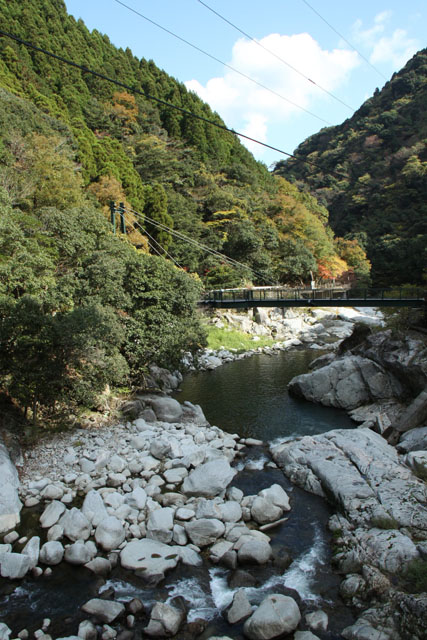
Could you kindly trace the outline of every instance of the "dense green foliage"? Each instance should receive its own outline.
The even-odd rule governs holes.
[[[195,312],[195,304],[200,295],[200,288],[195,280],[163,259],[139,252],[123,237],[114,236],[101,213],[88,204],[62,210],[52,207],[39,209],[36,213],[26,213],[10,204],[4,190],[0,190],[0,383],[23,407],[54,406],[56,402],[90,405],[107,384],[117,385],[129,380],[138,381],[141,372],[151,361],[171,365],[177,364],[184,350],[193,351],[203,344],[204,335]]]
[[[348,272],[369,275],[369,264],[358,241],[336,240],[328,224],[328,210],[313,198],[282,178],[271,175],[262,163],[257,162],[236,136],[152,100],[149,95],[218,123],[223,121],[193,93],[150,62],[113,46],[107,37],[67,15],[63,0],[0,0],[2,28],[40,47],[98,71],[132,88],[128,92],[109,82],[30,49],[5,36],[0,39],[0,385],[23,407],[55,407],[56,402],[89,406],[106,386],[137,382],[149,362],[170,366],[177,364],[184,350],[194,351],[206,340],[195,309],[202,282],[206,287],[237,286],[243,283],[299,283],[314,276],[328,278]],[[125,204],[126,235],[120,233],[119,215],[111,228],[109,201]],[[220,252],[242,263],[236,269],[212,252]]]
[[[277,164],[275,172],[297,183],[308,185],[308,189],[329,208],[331,225],[335,232],[351,240],[358,239],[360,244],[366,247],[373,266],[372,274],[376,284],[385,285],[409,282],[422,283],[427,263],[427,120],[425,115],[427,102],[427,49],[414,56],[400,72],[395,74],[382,90],[378,91],[349,119],[339,126],[325,129],[303,142],[295,152],[296,156],[316,164],[312,165],[290,159]]]
[[[136,93],[121,90],[115,85],[69,66],[7,38],[0,39],[0,82],[6,91],[1,94],[0,139],[3,168],[0,173],[0,184],[6,188],[14,204],[24,208],[78,204],[83,190],[92,194],[108,216],[108,200],[120,202],[142,214],[128,213],[126,222],[131,241],[137,247],[170,256],[186,270],[198,273],[208,286],[226,286],[252,280],[259,284],[278,281],[292,282],[310,277],[309,271],[317,272],[323,258],[328,262],[338,251],[331,241],[327,211],[311,199],[302,200],[296,188],[283,209],[278,183],[262,163],[257,162],[236,136]],[[82,21],[67,15],[63,0],[0,0],[3,28],[26,40],[121,82],[138,91],[223,125],[219,117],[193,93],[150,61],[137,59],[130,51],[115,48],[105,36],[96,31],[89,32]],[[143,214],[247,265],[235,271],[195,244],[191,244],[143,219]],[[307,209],[307,223],[303,229],[294,228],[290,219],[283,227],[281,220],[291,209],[291,199],[297,199],[300,207]],[[316,241],[309,237],[310,214],[317,218]],[[290,245],[293,259],[296,250],[297,267],[289,262]],[[33,183],[28,185],[27,168],[33,175]],[[61,172],[55,170],[59,158],[63,166]],[[336,276],[337,268],[325,272]]]

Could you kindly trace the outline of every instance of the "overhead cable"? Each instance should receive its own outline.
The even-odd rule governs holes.
[[[354,45],[350,42],[336,29],[306,0],[301,1],[307,6],[334,32],[349,46],[373,69],[385,80],[387,81],[388,79],[385,75],[368,60]]]
[[[133,215],[149,221],[152,224],[160,229],[168,232],[172,235],[195,246],[201,250],[206,252],[226,262],[235,267],[242,267],[248,269],[256,276],[271,284],[277,284],[265,276],[265,275],[258,272],[248,265],[238,261],[222,253],[203,244],[198,241],[159,222],[142,213],[138,212],[133,209],[126,209]]]
[[[318,83],[278,55],[273,51],[265,46],[258,40],[247,33],[235,24],[226,18],[207,4],[202,0],[197,1],[222,20],[231,26],[250,40],[298,74],[309,82],[353,112],[356,110]],[[120,0],[114,0],[118,2]]]
[[[143,226],[136,220],[132,220],[128,215],[127,218],[128,222],[133,226],[137,226],[141,229],[142,233],[146,235],[152,242],[148,241],[149,245],[159,256],[163,257],[165,256],[171,260],[179,269],[183,268],[167,251]],[[159,251],[154,245],[154,244],[158,246],[160,249]]]
[[[113,0],[118,4],[124,7],[135,14],[154,25],[160,29],[191,47],[206,56],[236,73],[265,90],[295,107],[314,117],[327,125],[331,125],[332,123],[310,111],[274,90],[261,83],[248,75],[197,46],[151,19],[129,6],[120,0]]]
[[[295,160],[317,168],[323,170],[321,166],[315,162],[301,158],[283,150],[258,140],[205,117],[173,104],[138,89],[134,86],[128,85],[82,65],[37,46],[15,35],[0,29],[0,35],[10,38],[29,48],[69,65],[91,75],[112,83],[131,92],[169,108],[206,123],[219,129],[238,136],[289,157]],[[328,171],[329,175],[339,178],[347,179],[348,175],[334,171]]]

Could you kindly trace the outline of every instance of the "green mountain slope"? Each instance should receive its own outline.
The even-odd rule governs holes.
[[[311,278],[310,272],[325,279],[345,273],[368,277],[370,265],[357,241],[334,238],[325,206],[284,179],[271,175],[263,164],[256,161],[235,135],[148,99],[147,94],[223,125],[219,118],[200,99],[150,61],[136,59],[129,50],[116,49],[106,37],[68,16],[62,0],[0,0],[2,28],[22,39],[92,69],[132,88],[128,90],[33,50],[8,37],[0,37],[0,388],[24,410],[54,412],[59,409],[94,405],[98,393],[108,386],[138,385],[149,363],[176,367],[184,351],[196,351],[205,342],[196,305],[204,286],[209,288],[271,283],[300,283]],[[110,223],[109,201],[124,203],[126,233]],[[241,263],[236,268],[215,251]]]
[[[50,202],[47,193],[52,183],[46,180],[36,156],[48,157],[50,146],[67,145],[69,161],[74,160],[79,174],[80,188],[108,213],[109,200],[121,202],[138,213],[128,213],[127,228],[132,244],[141,249],[148,249],[147,232],[151,252],[169,256],[188,271],[197,272],[209,286],[234,286],[248,279],[260,284],[306,278],[310,271],[336,275],[348,266],[336,261],[341,250],[334,242],[328,224],[327,213],[313,201],[309,207],[297,190],[288,193],[284,210],[281,186],[262,163],[257,162],[236,136],[136,93],[129,91],[28,48],[7,37],[0,39],[0,86],[24,102],[14,104],[8,93],[3,93],[1,141],[4,149],[3,160],[10,178],[14,172],[19,184],[5,183],[16,206],[37,207]],[[118,49],[96,30],[90,33],[82,22],[68,16],[63,0],[0,0],[4,29],[29,42],[103,74],[136,90],[222,125],[219,116],[182,84],[169,76],[151,61],[136,59],[129,50]],[[195,245],[189,245],[179,237],[159,229],[155,223],[162,223],[251,267],[232,269]],[[51,134],[41,134],[43,127],[31,118],[29,123],[17,120],[13,110],[26,111],[25,102],[29,102],[50,119]],[[23,164],[22,153],[27,164],[40,169],[31,196],[20,173],[15,170]],[[304,228],[298,227],[294,207],[306,207]],[[309,223],[310,215],[317,230],[313,237]],[[60,191],[61,179],[56,175],[55,190]],[[290,218],[284,226],[282,216]],[[321,227],[314,219],[322,219]]]
[[[422,283],[427,263],[427,50],[422,50],[414,56],[400,72],[395,74],[382,90],[378,91],[349,119],[339,126],[328,128],[304,141],[295,152],[296,156],[315,163],[310,165],[291,159],[277,164],[274,172],[295,182],[308,185],[308,189],[328,207],[330,214],[330,223],[336,234],[358,237],[366,247],[373,266],[372,275],[377,284],[385,285],[405,282]]]

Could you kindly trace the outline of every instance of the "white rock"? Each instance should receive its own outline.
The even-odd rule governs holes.
[[[59,500],[63,497],[64,492],[63,488],[53,484],[49,484],[42,490],[41,495],[45,500]]]
[[[187,534],[192,542],[198,546],[203,547],[214,543],[218,538],[222,536],[225,530],[224,524],[219,520],[213,518],[209,519],[204,518],[185,523],[185,527]]]
[[[86,494],[82,507],[82,512],[91,524],[95,527],[108,515],[103,501],[101,495],[95,490],[91,490]]]
[[[157,602],[154,606],[151,612],[150,621],[148,625],[144,630],[144,633],[152,637],[172,637],[177,633],[185,617],[184,612],[164,603]]]
[[[29,556],[30,564],[29,568],[31,569],[37,566],[39,560],[40,546],[40,537],[34,535],[27,543],[23,549],[21,553]]]
[[[258,495],[270,501],[275,505],[279,507],[284,511],[290,511],[289,497],[281,486],[277,484],[275,484],[261,491],[260,491]]]
[[[97,551],[94,543],[90,542],[85,542],[82,540],[78,540],[65,549],[64,559],[69,563],[75,565],[82,565],[87,563],[91,561],[95,556]]]
[[[51,565],[55,565],[59,564],[62,560],[64,555],[64,549],[62,544],[58,541],[48,541],[41,546],[39,560],[44,564]]]
[[[12,632],[11,630],[5,623],[1,622],[0,623],[0,640],[9,640],[10,635]]]
[[[120,520],[114,516],[107,516],[97,525],[95,532],[95,539],[97,544],[107,551],[118,548],[125,539],[125,530]]]
[[[114,473],[121,473],[126,467],[126,460],[117,454],[114,454],[110,459],[108,463],[108,469],[112,471]]]
[[[221,513],[220,519],[225,522],[238,522],[242,517],[242,509],[239,503],[234,501],[230,500],[226,502],[219,505],[220,515]]]
[[[88,620],[84,620],[79,624],[78,631],[78,637],[84,640],[97,640],[98,633],[96,628],[94,624]]]
[[[263,540],[259,540],[252,538],[244,542],[238,549],[238,559],[239,563],[244,564],[250,563],[251,564],[264,564],[269,561],[272,555],[272,551],[269,543]]]
[[[58,523],[64,528],[64,535],[72,541],[83,540],[87,540],[91,533],[91,524],[84,514],[78,509],[74,507],[63,515]]]
[[[230,624],[235,624],[249,617],[252,613],[252,608],[247,598],[246,593],[244,589],[239,589],[234,595],[232,605],[227,613],[227,619]]]
[[[188,470],[184,467],[179,467],[177,468],[173,468],[164,472],[163,474],[165,479],[167,483],[180,484],[183,480],[188,474]]]
[[[111,623],[124,613],[125,609],[123,604],[114,601],[94,598],[85,603],[81,608],[85,612],[102,622]]]
[[[0,575],[4,578],[19,579],[24,577],[30,568],[31,562],[29,556],[17,553],[11,552],[0,554]]]
[[[54,501],[47,505],[40,518],[40,523],[42,528],[49,528],[57,523],[60,518],[66,510],[65,506],[62,502],[54,500]]]
[[[0,438],[0,534],[14,528],[20,522],[20,513],[22,505],[18,495],[19,481],[18,473],[9,456],[8,451]]]
[[[164,543],[168,543],[172,541],[173,533],[173,520],[174,510],[169,507],[163,507],[151,512],[147,522],[147,538],[153,539]]]
[[[187,521],[192,519],[195,515],[195,511],[192,509],[185,507],[181,507],[176,510],[175,514],[175,518],[183,521]]]
[[[145,490],[141,487],[136,487],[131,493],[127,494],[125,498],[125,502],[132,508],[139,510],[143,509],[145,507],[147,499],[147,494]]]
[[[276,521],[282,516],[283,510],[279,507],[272,503],[269,499],[258,496],[256,496],[252,504],[251,511],[251,516],[253,520],[260,524],[263,524]]]
[[[293,598],[279,594],[273,594],[266,597],[250,618],[244,623],[244,634],[251,640],[268,640],[294,631],[300,622],[301,616],[298,606]]]
[[[63,528],[59,524],[55,524],[57,525],[54,525],[48,530],[47,535],[47,540],[50,541],[55,541],[60,540],[63,536]]]
[[[175,548],[154,540],[148,539],[130,541],[121,552],[120,559],[122,567],[126,569],[137,570],[148,581],[152,583],[156,583],[164,578],[165,572],[176,567],[181,557],[177,551],[180,547]]]
[[[173,528],[173,542],[178,545],[186,545],[188,541],[188,538],[184,527],[178,524],[175,524]]]
[[[213,497],[220,494],[228,485],[236,474],[236,470],[231,467],[227,459],[223,458],[219,458],[203,464],[190,473],[185,479],[182,486],[182,491],[187,495],[194,496]]]

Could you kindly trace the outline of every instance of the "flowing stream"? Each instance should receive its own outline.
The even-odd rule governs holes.
[[[77,633],[78,624],[84,617],[79,608],[85,601],[113,588],[115,599],[124,602],[138,596],[148,608],[157,600],[170,602],[176,595],[184,598],[189,609],[188,620],[194,624],[192,633],[180,632],[178,638],[197,637],[204,640],[214,635],[225,635],[239,640],[243,640],[242,624],[229,626],[222,613],[230,603],[238,586],[231,580],[232,572],[212,565],[207,561],[201,568],[178,566],[156,589],[145,587],[139,578],[117,566],[106,581],[91,574],[83,568],[62,564],[54,569],[52,577],[48,579],[26,578],[17,586],[0,579],[0,619],[10,625],[15,634],[24,627],[33,631],[40,627],[44,617],[52,618],[49,632],[53,638]],[[209,422],[229,432],[262,440],[266,443],[279,438],[319,433],[336,428],[349,428],[354,426],[345,413],[291,398],[286,391],[287,382],[294,376],[307,371],[310,361],[319,355],[319,351],[295,350],[274,356],[258,355],[224,365],[213,371],[195,373],[187,376],[175,397],[201,405]],[[249,454],[236,464],[240,472],[232,482],[249,496],[274,483],[280,484],[290,495],[291,509],[284,524],[270,532],[275,559],[274,563],[250,569],[253,584],[245,587],[251,604],[258,604],[269,592],[289,594],[296,598],[304,612],[320,608],[328,613],[330,622],[328,632],[315,632],[323,640],[338,640],[342,629],[353,622],[352,614],[339,599],[338,590],[340,580],[331,567],[330,537],[326,525],[331,512],[324,501],[293,486],[279,470],[270,466],[268,446],[249,447]],[[28,533],[30,521],[36,514],[24,509],[21,533]],[[140,630],[147,622],[146,618],[140,625]],[[200,617],[208,623],[199,624]]]

